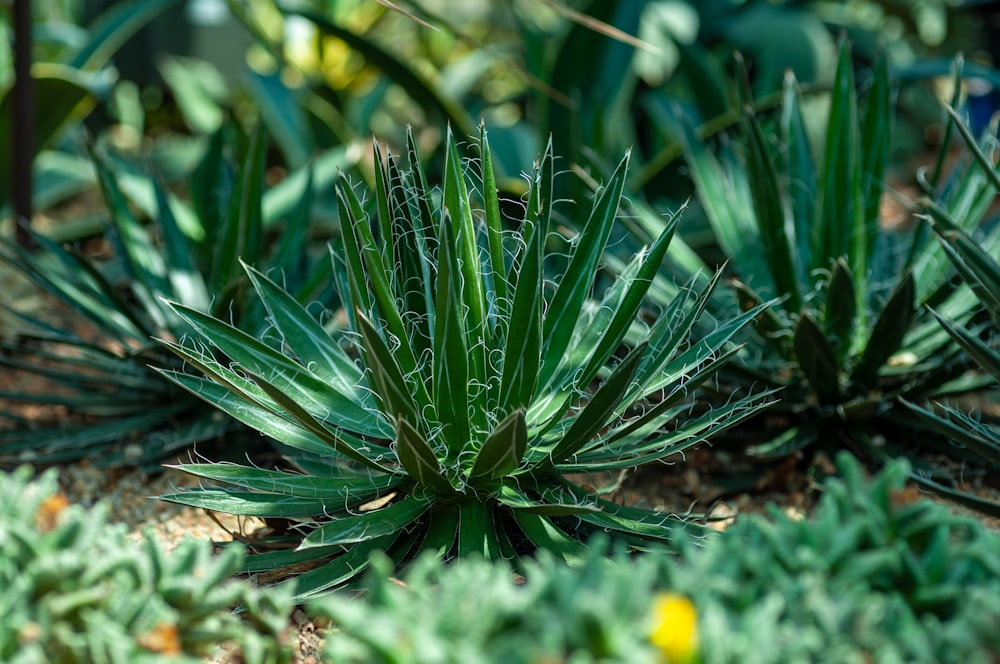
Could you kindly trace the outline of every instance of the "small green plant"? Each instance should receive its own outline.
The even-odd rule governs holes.
[[[52,662],[79,663],[198,662],[224,642],[237,644],[245,662],[265,664],[291,661],[291,649],[281,641],[291,607],[291,593],[277,589],[263,592],[229,579],[240,565],[242,550],[232,546],[213,559],[209,544],[186,539],[169,555],[150,533],[139,543],[128,540],[122,526],[107,525],[107,506],[101,502],[88,511],[73,505],[59,492],[54,469],[34,479],[30,467],[0,474],[0,586],[4,587],[0,603],[0,659],[17,664]],[[244,609],[242,619],[233,611],[238,605]]]
[[[737,385],[759,384],[781,389],[781,399],[770,412],[786,426],[763,434],[773,438],[750,449],[758,456],[785,456],[806,448],[849,449],[878,464],[895,455],[912,455],[913,419],[902,400],[921,401],[982,387],[983,380],[965,375],[969,366],[960,349],[921,306],[932,303],[960,322],[974,314],[974,303],[951,283],[951,267],[942,249],[917,226],[916,230],[887,228],[880,215],[892,123],[891,82],[885,59],[877,61],[862,105],[856,88],[849,45],[842,46],[820,161],[815,160],[794,80],[788,80],[778,117],[759,116],[751,108],[745,82],[740,135],[718,142],[715,154],[686,123],[682,139],[700,201],[722,253],[731,260],[733,307],[746,309],[776,297],[782,303],[763,312],[730,376]],[[964,228],[974,228],[986,210],[985,175],[971,171],[937,194],[940,206],[962,219]],[[920,433],[924,448],[981,464],[989,457],[961,453],[925,428]],[[928,470],[944,483],[950,482],[947,470],[942,465]]]
[[[445,567],[431,558],[420,559],[397,580],[390,578],[391,562],[380,556],[366,576],[365,595],[335,594],[312,601],[307,610],[334,621],[326,645],[328,656],[338,661],[424,663],[521,661],[763,663],[796,662],[993,662],[1000,642],[995,620],[1000,613],[1000,537],[972,518],[955,515],[906,484],[910,470],[905,460],[891,461],[879,475],[869,481],[852,455],[841,453],[837,460],[839,477],[826,479],[817,509],[809,519],[793,518],[774,509],[770,516],[742,516],[723,533],[706,540],[681,537],[680,556],[616,554],[608,560],[596,544],[582,565],[574,570],[546,552],[522,565],[523,579],[515,579],[508,565],[471,560]]]
[[[992,662],[1000,644],[1000,633],[995,628],[1000,609],[1000,537],[972,517],[955,515],[906,483],[911,471],[906,460],[895,460],[869,482],[854,457],[843,451],[837,458],[838,477],[826,480],[820,501],[810,518],[795,518],[773,509],[769,518],[751,516],[740,519],[722,535],[701,546],[691,542],[681,554],[682,564],[665,564],[662,584],[690,598],[699,612],[702,662],[720,662],[854,661],[963,662]]]
[[[63,306],[66,313],[51,321],[44,311],[20,315],[28,330],[1,342],[0,362],[15,375],[33,375],[35,380],[0,393],[2,400],[65,408],[69,414],[56,423],[13,420],[12,426],[0,430],[0,464],[57,463],[87,457],[102,465],[135,465],[156,471],[160,460],[197,442],[210,441],[239,430],[239,424],[164,379],[152,368],[179,368],[181,363],[152,337],[182,338],[190,329],[163,301],[168,298],[229,317],[251,331],[264,327],[264,312],[257,299],[246,299],[247,286],[237,259],[253,260],[261,266],[283,270],[287,286],[303,299],[312,299],[331,274],[328,260],[310,258],[308,238],[313,191],[307,177],[299,205],[289,211],[281,238],[269,249],[262,209],[266,140],[262,129],[245,138],[234,124],[218,132],[192,177],[193,207],[187,207],[153,181],[149,190],[153,222],[144,225],[122,192],[113,156],[94,149],[93,161],[111,216],[106,235],[114,260],[98,262],[37,234],[35,251],[0,239],[0,257],[33,281],[49,297]]]
[[[365,566],[369,550],[384,550],[398,566],[423,549],[445,556],[515,557],[541,547],[577,559],[590,532],[605,530],[641,549],[670,541],[682,519],[616,505],[570,481],[565,475],[628,468],[679,453],[755,413],[768,395],[745,396],[719,408],[692,412],[692,391],[732,356],[729,340],[759,313],[759,308],[719,324],[715,332],[698,339],[688,334],[712,290],[685,293],[650,322],[637,314],[674,230],[674,223],[595,298],[604,248],[617,216],[625,178],[627,157],[601,190],[580,233],[566,240],[552,219],[553,156],[550,148],[533,171],[524,211],[514,230],[503,230],[485,129],[475,175],[461,161],[455,139],[448,137],[441,191],[431,190],[411,139],[409,175],[377,149],[372,218],[350,185],[340,186],[343,241],[335,255],[339,295],[345,306],[350,331],[332,335],[302,306],[260,271],[246,270],[267,310],[278,350],[214,317],[179,303],[172,306],[197,334],[185,342],[165,344],[208,377],[168,371],[174,381],[272,438],[321,457],[295,473],[236,465],[184,464],[181,470],[230,485],[171,494],[164,499],[230,513],[291,520],[297,527],[269,542],[284,549],[250,557],[248,572],[309,563],[320,567],[298,577],[301,593],[317,592],[352,578]]]
[[[445,566],[433,555],[420,556],[398,581],[392,577],[392,561],[377,555],[364,579],[362,595],[335,594],[312,601],[306,607],[308,614],[332,620],[324,651],[329,659],[344,663],[451,664],[487,664],[495,662],[656,662],[655,651],[647,635],[651,596],[658,570],[654,564],[633,564],[625,559],[607,560],[605,547],[594,545],[579,568],[570,568],[546,551],[523,565],[524,580],[516,580],[509,565],[473,558]]]

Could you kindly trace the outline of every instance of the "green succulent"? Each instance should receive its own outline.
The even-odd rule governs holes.
[[[165,343],[206,378],[168,370],[166,376],[268,436],[320,457],[291,472],[225,464],[184,464],[181,470],[229,485],[169,494],[165,499],[224,512],[292,521],[296,527],[269,543],[286,549],[251,556],[247,571],[268,571],[297,564],[318,566],[297,579],[304,596],[350,580],[366,566],[370,550],[383,550],[400,567],[421,549],[447,556],[515,557],[543,547],[571,560],[579,557],[590,532],[605,530],[641,549],[668,542],[682,519],[614,504],[564,476],[628,468],[674,455],[751,416],[767,401],[767,395],[744,396],[716,409],[692,411],[691,392],[734,355],[729,340],[761,312],[757,309],[720,324],[713,333],[697,339],[689,334],[713,288],[687,292],[652,320],[640,315],[640,305],[674,231],[674,222],[618,276],[602,287],[601,257],[620,208],[627,156],[599,193],[579,234],[566,239],[552,213],[553,154],[549,148],[533,170],[523,216],[506,231],[497,200],[489,145],[483,132],[477,170],[466,168],[449,133],[441,189],[430,189],[411,137],[408,174],[375,146],[376,175],[371,218],[351,185],[340,184],[343,241],[334,253],[338,288],[349,323],[345,330],[331,335],[309,311],[256,268],[246,270],[268,312],[276,348],[190,306],[172,305],[196,333],[185,343]]]
[[[0,603],[0,658],[13,664],[60,662],[70,663],[197,662],[229,640],[237,644],[245,661],[263,664],[291,661],[291,651],[280,641],[291,609],[291,592],[275,589],[264,593],[242,582],[229,580],[242,561],[244,551],[233,546],[215,558],[208,543],[185,540],[169,555],[151,533],[139,544],[128,539],[123,527],[107,524],[107,504],[99,503],[88,511],[73,505],[58,491],[57,476],[53,469],[36,478],[27,466],[0,475],[0,582],[4,589]],[[243,619],[234,613],[236,606],[243,606]]]
[[[742,517],[722,535],[703,544],[686,543],[677,561],[664,561],[662,585],[689,598],[698,610],[702,660],[705,664],[728,662],[851,662],[991,662],[1000,643],[996,625],[1000,563],[1000,537],[973,517],[955,515],[952,508],[931,499],[906,483],[913,471],[904,459],[891,460],[877,476],[867,479],[859,462],[846,451],[836,456],[837,476],[824,481],[820,501],[806,519],[772,510],[768,516]]]
[[[658,660],[648,637],[652,589],[658,575],[657,563],[645,556],[637,565],[623,557],[608,561],[608,548],[595,542],[584,561],[574,569],[546,551],[522,565],[523,579],[516,580],[508,564],[472,558],[450,566],[425,553],[402,575],[402,584],[392,578],[392,562],[377,554],[362,583],[364,594],[340,592],[308,602],[307,613],[330,620],[334,627],[326,637],[324,652],[329,659],[343,663],[452,664],[488,664],[494,662],[631,662],[647,664]]]
[[[932,302],[952,319],[965,322],[974,312],[973,300],[951,282],[951,266],[941,248],[919,229],[890,229],[879,215],[889,154],[892,109],[890,72],[884,58],[875,63],[862,105],[855,83],[850,48],[843,43],[819,160],[815,159],[794,79],[788,79],[778,117],[758,115],[751,108],[746,87],[740,129],[712,146],[698,139],[689,124],[680,123],[687,162],[700,202],[720,249],[730,261],[732,300],[716,299],[720,310],[750,308],[777,297],[781,303],[762,313],[749,341],[729,374],[737,385],[758,384],[781,389],[781,400],[770,412],[785,424],[779,433],[764,431],[765,441],[749,450],[759,456],[785,456],[816,445],[833,451],[845,446],[878,463],[895,454],[911,454],[908,441],[914,437],[913,418],[901,400],[922,401],[983,386],[981,380],[964,376],[969,366],[960,349],[921,306]],[[940,206],[970,229],[981,219],[989,199],[981,193],[988,180],[981,173],[970,171],[937,194]],[[928,448],[955,456],[958,451],[937,436],[921,435]],[[917,464],[939,481],[949,481],[946,470]],[[968,450],[956,456],[979,463],[986,459]]]
[[[0,431],[0,464],[57,463],[87,457],[102,465],[139,465],[155,471],[160,460],[196,442],[213,440],[242,427],[158,375],[153,368],[181,367],[176,357],[154,341],[153,337],[180,338],[189,332],[186,322],[163,302],[167,298],[232,317],[248,330],[260,330],[265,314],[256,299],[247,300],[238,257],[283,270],[289,287],[306,299],[330,277],[329,261],[309,258],[307,241],[312,189],[308,177],[294,179],[305,183],[297,209],[287,211],[287,225],[273,250],[266,248],[262,208],[266,139],[260,129],[247,139],[231,125],[214,137],[193,177],[193,204],[189,207],[150,178],[147,193],[151,223],[145,224],[134,212],[118,181],[128,181],[112,155],[93,149],[93,161],[111,216],[106,235],[115,257],[109,261],[94,260],[35,233],[36,249],[27,249],[7,240],[0,240],[0,258],[31,279],[49,297],[69,312],[52,319],[43,311],[19,315],[28,330],[1,342],[0,364],[16,373],[34,375],[36,379],[0,394],[5,401],[65,407],[70,416],[43,426],[0,411],[0,418],[13,421]],[[247,143],[238,169],[233,162],[243,142]]]
[[[341,592],[311,601],[306,611],[334,621],[325,645],[328,658],[344,662],[387,662],[433,664],[515,661],[632,662],[699,661],[708,664],[752,662],[993,662],[1000,639],[995,623],[1000,606],[1000,536],[972,518],[956,515],[906,484],[910,469],[904,460],[893,461],[874,478],[865,477],[857,460],[843,451],[836,459],[839,475],[824,480],[818,505],[806,519],[771,510],[770,515],[743,515],[721,535],[703,541],[682,537],[678,555],[632,555],[593,543],[586,561],[572,569],[545,551],[523,564],[521,577],[512,576],[509,566],[476,559],[445,567],[431,557],[420,558],[398,580],[391,577],[391,563],[378,554],[363,583],[364,594]],[[683,635],[685,619],[695,618],[690,642],[656,636]]]

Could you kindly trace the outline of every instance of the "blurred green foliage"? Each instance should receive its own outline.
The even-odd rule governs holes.
[[[247,664],[278,664],[291,661],[291,649],[281,640],[291,606],[291,594],[273,589],[264,592],[230,578],[240,564],[244,552],[232,547],[215,558],[208,543],[187,539],[170,555],[151,533],[140,543],[128,539],[123,527],[108,524],[107,505],[101,502],[89,510],[71,504],[58,490],[57,473],[53,470],[35,478],[27,466],[0,475],[0,583],[4,587],[0,608],[0,656],[6,662],[21,664],[59,662],[70,664],[148,662],[200,662],[228,641]],[[242,606],[242,618],[233,612]]]

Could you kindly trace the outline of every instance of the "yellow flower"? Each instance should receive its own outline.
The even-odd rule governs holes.
[[[697,615],[695,607],[687,597],[672,593],[660,593],[654,597],[652,616],[652,628],[649,639],[662,655],[661,661],[673,664],[687,664],[697,662],[698,648]]]

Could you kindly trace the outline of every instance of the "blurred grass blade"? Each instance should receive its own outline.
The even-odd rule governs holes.
[[[265,154],[267,146],[263,125],[259,125],[251,135],[246,151],[246,157],[242,160],[216,243],[212,264],[213,292],[220,295],[231,292],[235,282],[242,274],[239,258],[255,265],[261,256],[263,236],[261,202],[263,183]],[[225,302],[227,298],[222,298],[219,302]]]
[[[137,316],[131,307],[127,307],[112,285],[80,255],[71,252],[41,235],[32,233],[32,239],[42,250],[36,254],[0,237],[0,253],[6,261],[20,269],[47,292],[79,314],[98,330],[108,331],[117,338],[145,339],[155,334],[155,330]]]
[[[114,79],[107,71],[98,73],[85,72],[58,63],[35,63],[31,68],[31,76],[36,99],[45,101],[34,108],[35,133],[32,157],[36,155],[72,120],[82,120],[109,91]],[[14,96],[11,90],[0,90],[0,145],[12,146],[13,132],[20,129],[13,126],[13,112]],[[11,160],[8,156],[0,160],[0,204],[7,203],[11,181]]]
[[[812,264],[812,246],[810,238],[817,214],[817,173],[808,132],[803,119],[799,102],[799,90],[794,77],[790,72],[786,76],[784,85],[781,121],[782,133],[786,147],[785,154],[785,165],[788,176],[787,190],[790,201],[790,215],[794,230],[795,254],[798,258],[799,277],[800,283],[806,283],[806,268]]]
[[[864,205],[863,223],[866,246],[866,255],[871,255],[875,248],[875,243],[879,233],[880,211],[884,180],[890,156],[891,127],[893,111],[891,100],[891,84],[888,65],[888,60],[884,47],[880,46],[876,51],[873,67],[873,81],[867,97],[861,138],[862,162],[861,176],[862,198]]]
[[[675,117],[678,136],[683,146],[690,175],[699,194],[699,201],[712,228],[713,236],[728,257],[739,267],[744,279],[752,281],[751,286],[766,299],[776,298],[777,292],[768,263],[762,252],[758,226],[748,209],[749,185],[747,168],[735,161],[732,154],[720,147],[718,157],[699,136],[688,117],[679,110],[675,110]]]
[[[225,123],[209,139],[204,154],[192,173],[189,182],[191,201],[204,233],[205,247],[200,249],[210,257],[209,264],[214,253],[218,236],[222,229],[230,199],[235,186],[236,174],[231,160],[226,157],[235,147],[231,145],[235,141],[234,134],[238,133],[237,125]]]
[[[866,236],[861,195],[861,171],[859,160],[858,116],[851,50],[845,39],[841,45],[832,94],[829,120],[826,132],[826,144],[819,193],[820,216],[817,224],[812,247],[813,269],[828,269],[831,262],[841,257],[847,257],[860,297],[866,292],[864,277],[867,269]]]
[[[153,317],[154,323],[160,329],[167,327],[168,313],[160,299],[172,294],[167,277],[167,268],[160,253],[145,230],[135,218],[117,184],[115,176],[100,157],[92,152],[93,161],[102,191],[109,208],[126,269],[133,281],[132,288],[148,313]]]
[[[154,180],[157,211],[157,217],[169,268],[167,274],[170,284],[169,290],[162,294],[170,293],[181,298],[184,303],[196,309],[207,310],[211,305],[211,298],[204,279],[194,257],[194,247],[177,223],[162,185]]]
[[[297,169],[306,164],[317,142],[310,127],[305,105],[300,98],[305,92],[287,85],[281,71],[263,73],[251,67],[247,67],[242,78],[259,111],[262,122],[267,126],[272,137],[284,156],[285,162],[290,169]]]
[[[745,108],[742,117],[743,126],[748,145],[747,156],[748,178],[762,245],[761,250],[769,268],[779,295],[787,298],[783,306],[789,311],[796,312],[802,308],[802,296],[799,286],[799,280],[792,243],[795,238],[786,222],[785,203],[779,187],[779,176],[763,131],[751,108]]]
[[[310,219],[315,198],[314,193],[314,171],[311,163],[306,166],[301,190],[295,192],[294,196],[297,202],[288,213],[278,242],[271,259],[274,264],[284,266],[283,275],[284,282],[289,290],[298,295],[307,282],[307,260],[308,252],[303,250],[308,246]],[[266,205],[268,199],[266,195],[261,205]],[[292,175],[285,182],[297,176]]]

